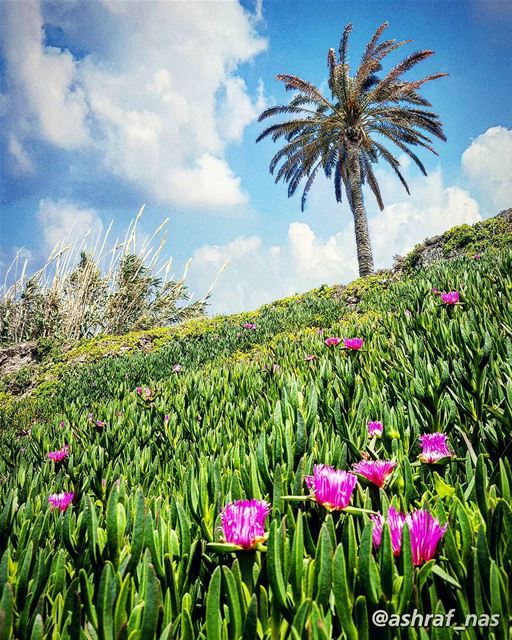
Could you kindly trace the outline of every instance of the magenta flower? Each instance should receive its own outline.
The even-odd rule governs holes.
[[[435,463],[444,458],[450,458],[454,456],[454,454],[449,447],[447,443],[447,434],[437,432],[432,434],[424,434],[420,436],[420,443],[422,447],[422,451],[419,457],[420,461],[424,463],[431,464]]]
[[[326,465],[320,464],[314,466],[313,475],[305,478],[306,483],[316,501],[329,510],[341,510],[346,508],[349,504],[354,490],[357,483],[357,476],[353,473],[342,470],[338,470]]]
[[[182,369],[182,366],[179,364],[175,364],[173,367],[172,371],[175,373],[179,373]]]
[[[106,422],[101,420],[97,420],[95,423],[97,427],[102,428],[104,428],[106,426]]]
[[[243,328],[246,329],[251,330],[255,330],[256,328],[256,324],[254,323],[247,322],[242,325]]]
[[[439,292],[439,290],[437,288],[433,287],[432,290],[433,293],[438,294]]]
[[[50,452],[47,455],[48,458],[55,463],[59,463],[63,461],[66,457],[68,457],[69,452],[69,448],[67,444],[65,446],[58,450]]]
[[[263,500],[251,499],[253,500],[238,500],[227,505],[225,507],[221,514],[221,521],[225,542],[236,545],[246,550],[252,549],[265,539],[265,534],[264,527],[265,521],[270,511],[270,504]]]
[[[441,525],[439,521],[426,510],[421,509],[408,514],[405,519],[409,529],[411,544],[413,563],[416,566],[428,561],[435,556],[438,544],[445,532],[448,525]]]
[[[481,254],[477,253],[478,254],[474,254],[473,257],[474,260],[480,260],[481,258]]]
[[[460,295],[458,291],[451,291],[453,292],[443,293],[441,295],[441,300],[447,305],[454,305],[458,303]]]
[[[312,354],[310,354],[306,356],[304,360],[307,362],[310,362],[315,360],[316,358],[316,356]]]
[[[137,387],[136,389],[136,393],[144,399],[151,399],[153,395],[153,394],[152,390],[147,387]]]
[[[360,350],[362,346],[364,343],[364,339],[360,338],[345,338],[343,341],[345,348],[352,350]]]
[[[329,337],[324,341],[327,346],[336,346],[341,343],[341,339],[337,337]]]
[[[169,421],[169,416],[170,415],[166,414],[164,416],[164,423],[167,425]]]
[[[354,464],[353,467],[354,472],[365,477],[372,483],[381,488],[383,487],[392,473],[396,465],[396,463],[392,461],[376,460],[363,460]]]
[[[390,531],[393,553],[396,557],[400,554],[401,546],[402,532],[406,518],[405,514],[398,512],[392,505],[388,510],[387,519],[384,518],[382,514],[370,515],[370,518],[373,522],[372,538],[373,543],[376,548],[380,547],[382,540],[382,534],[384,523],[387,522]]]
[[[369,421],[367,424],[368,433],[369,437],[381,437],[383,433],[383,425],[381,422],[375,421]]]
[[[62,512],[66,511],[69,505],[74,499],[74,492],[63,492],[65,493],[53,494],[49,495],[48,501],[51,506],[52,510],[57,508]]]

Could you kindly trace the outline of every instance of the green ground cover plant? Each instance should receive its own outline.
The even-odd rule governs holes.
[[[194,321],[154,332],[154,350],[146,352],[137,348],[141,334],[82,341],[47,367],[29,395],[19,400],[4,391],[0,438],[0,638],[175,639],[181,640],[427,638],[509,638],[512,602],[512,251],[502,247],[478,257],[464,256],[403,275],[377,274],[343,289],[328,288],[268,305],[251,314]],[[353,474],[355,463],[394,462],[381,487],[360,473],[345,506],[326,503],[312,480],[320,464]],[[264,501],[269,512],[258,535],[254,534],[245,548],[234,545],[225,506],[239,500]],[[391,615],[417,612],[443,615],[454,609],[454,625],[473,615],[478,622],[459,632],[451,626],[375,627],[372,616],[380,609]],[[443,534],[431,550],[417,551],[430,534],[418,531],[411,514],[398,534],[392,520],[393,509],[400,514],[429,513]],[[428,458],[421,436],[443,434],[447,456]],[[362,348],[346,348],[344,339],[363,338]],[[111,357],[123,340],[131,347],[123,356]],[[380,436],[368,428],[368,422],[380,423]],[[440,294],[457,291],[457,300]]]

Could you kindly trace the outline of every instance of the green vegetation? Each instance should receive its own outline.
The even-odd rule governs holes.
[[[399,260],[398,265],[403,271],[410,271],[422,263],[426,257],[426,265],[429,265],[428,254],[432,247],[440,249],[440,258],[450,258],[457,255],[477,256],[481,253],[499,251],[512,246],[512,210],[510,209],[495,217],[484,220],[473,225],[462,225],[454,227],[442,235],[430,239],[423,243],[419,244],[404,258]]]
[[[401,276],[385,271],[342,288],[329,287],[267,305],[253,313],[190,321],[175,327],[83,340],[55,357],[53,344],[40,344],[47,358],[40,366],[36,387],[21,400],[1,391],[0,472],[0,638],[6,638],[259,639],[343,639],[390,638],[389,629],[374,628],[370,616],[379,609],[392,613],[444,613],[455,609],[454,625],[473,613],[483,626],[466,630],[467,637],[507,639],[512,610],[512,465],[512,250],[485,252],[479,260],[464,256]],[[354,512],[328,512],[314,502],[288,500],[286,496],[308,496],[305,478],[319,462],[347,470],[364,456],[398,463],[388,484],[380,489],[360,479],[351,502]],[[414,567],[406,528],[399,556],[394,558],[387,527],[379,550],[372,545],[372,523],[364,509],[385,513],[390,505],[403,512],[425,507],[448,527],[433,559]],[[243,498],[263,498],[271,504],[266,542],[253,551],[223,551],[219,516],[226,503]],[[421,433],[444,432],[456,456],[437,465],[419,463]],[[453,629],[393,629],[393,638],[458,637]],[[361,352],[324,345],[327,336],[365,338]],[[48,495],[73,491],[75,500],[64,512],[49,509]],[[460,304],[444,305],[432,289],[460,291]],[[383,438],[369,439],[367,420],[380,420],[384,426]],[[51,462],[46,454],[69,445],[69,455],[60,463]],[[500,615],[496,626],[489,626],[492,613]]]
[[[66,246],[64,242],[53,250],[42,268],[27,277],[27,261],[19,266],[17,257],[7,272],[21,273],[10,286],[5,285],[0,295],[0,341],[3,346],[37,340],[44,354],[43,342],[49,350],[56,341],[72,341],[101,334],[123,334],[130,331],[172,325],[187,319],[204,315],[207,298],[190,303],[184,276],[178,280],[170,276],[171,261],[160,263],[160,256],[166,243],[166,237],[159,238],[165,224],[161,225],[151,237],[139,244],[136,237],[137,224],[143,209],[130,225],[124,242],[115,241],[111,249],[107,245],[111,228],[101,237],[86,237],[80,245]]]

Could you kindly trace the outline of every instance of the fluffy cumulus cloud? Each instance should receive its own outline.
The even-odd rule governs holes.
[[[512,206],[512,173],[511,169],[512,155],[512,130],[501,126],[496,126],[490,128],[475,139],[462,155],[462,165],[464,170],[473,183],[488,199],[491,206],[503,209]]]
[[[324,241],[317,238],[309,225],[301,222],[294,222],[289,225],[287,236],[281,245],[265,245],[259,236],[240,237],[222,246],[203,246],[194,252],[188,279],[192,291],[202,295],[215,276],[220,273],[213,290],[211,309],[212,313],[236,312],[255,308],[262,304],[300,291],[304,291],[327,281],[345,281],[352,278],[356,268],[355,252],[343,248],[348,239],[345,231]]]
[[[92,242],[94,237],[98,238],[103,228],[102,221],[94,209],[88,208],[66,200],[54,200],[49,198],[40,200],[37,215],[37,220],[46,250],[52,251],[58,246],[72,245],[76,240],[80,243],[88,240]]]
[[[310,214],[311,223],[295,221],[289,225],[286,237],[278,244],[268,245],[258,236],[240,237],[222,246],[204,246],[194,252],[190,274],[191,289],[199,294],[203,293],[214,273],[219,273],[227,261],[227,266],[220,275],[214,289],[211,309],[212,313],[225,313],[255,308],[264,303],[298,292],[303,292],[323,284],[345,283],[357,277],[358,270],[353,225],[347,214],[346,205],[340,213],[340,232],[324,234],[321,214],[333,208],[332,185],[320,183]],[[380,268],[391,266],[394,256],[404,254],[427,237],[438,234],[455,225],[478,222],[481,218],[478,204],[466,190],[444,184],[441,171],[437,170],[427,177],[408,178],[413,196],[404,195],[397,186],[394,177],[383,171],[380,175],[380,182],[387,205],[383,212],[377,212],[368,197],[369,224],[376,266]]]
[[[27,170],[32,162],[24,150],[24,141],[35,137],[63,149],[85,149],[96,154],[106,169],[144,190],[153,200],[185,206],[227,206],[241,204],[246,198],[239,180],[225,160],[226,146],[241,141],[245,128],[265,105],[263,86],[248,88],[238,73],[240,64],[248,62],[266,48],[266,41],[256,33],[257,15],[252,16],[235,0],[220,2],[120,2],[116,0],[91,3],[81,1],[68,3],[10,2],[3,8],[7,18],[2,31],[9,84],[7,97],[11,138],[10,153],[19,170]],[[70,48],[59,48],[46,45],[50,28],[66,33]],[[89,36],[77,31],[77,23],[82,26]]]
[[[3,7],[4,21],[2,30],[3,50],[7,65],[10,86],[9,101],[10,111],[14,114],[9,151],[19,163],[21,142],[12,136],[16,133],[37,136],[60,148],[72,149],[86,144],[89,138],[86,122],[87,108],[84,91],[77,84],[77,71],[76,62],[70,53],[44,44],[43,19],[39,2],[8,2]],[[30,161],[25,155],[22,161],[22,167]]]

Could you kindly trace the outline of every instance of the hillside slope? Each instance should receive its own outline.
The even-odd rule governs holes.
[[[179,328],[81,343],[41,368],[37,387],[19,403],[5,403],[0,449],[0,637],[235,639],[360,638],[389,637],[371,624],[373,612],[457,612],[453,623],[464,623],[467,614],[489,617],[467,637],[506,638],[512,607],[512,466],[512,252],[507,234],[475,260],[472,253],[416,270],[381,273],[343,288],[327,288],[268,305],[254,313],[189,323]],[[319,463],[347,470],[364,459],[392,460],[397,467],[380,489],[359,474],[348,510],[331,511],[310,500],[305,479]],[[269,539],[252,552],[223,547],[220,514],[226,503],[243,498],[268,500],[271,511],[265,527]],[[438,546],[418,554],[419,540],[405,528],[396,550],[385,526],[377,549],[368,512],[387,513],[390,504],[403,513],[425,508],[447,527]],[[419,460],[421,434],[445,433],[450,454],[433,465]],[[72,491],[74,500],[62,513],[49,507],[48,495]],[[327,337],[364,338],[361,351],[326,345]],[[395,636],[412,639],[430,637],[431,631],[403,628]],[[459,303],[443,304],[438,292],[459,290]],[[382,437],[370,437],[367,421],[382,422]],[[69,447],[61,463],[50,462],[46,454]],[[498,614],[498,623],[490,628],[490,614]],[[129,347],[124,355],[113,357],[122,347]]]
[[[217,359],[242,357],[252,350],[261,351],[280,334],[331,327],[334,320],[344,318],[350,323],[354,313],[378,312],[379,308],[373,308],[375,296],[396,280],[407,281],[419,269],[428,267],[438,261],[477,257],[512,247],[512,208],[474,225],[457,226],[416,246],[406,257],[397,257],[394,269],[380,271],[374,276],[357,280],[347,286],[327,286],[266,305],[254,312],[190,321],[174,327],[156,329],[117,336],[103,336],[65,345],[45,341],[17,345],[0,351],[0,399],[4,405],[11,405],[16,396],[29,393],[48,398],[59,393],[57,389],[80,371],[84,379],[100,377],[116,380],[116,370],[127,369],[129,378],[135,386],[141,377],[152,383],[168,375],[176,363],[182,368],[202,366]],[[91,381],[88,387],[97,387],[97,394],[91,392],[90,399],[99,397],[110,388]],[[244,323],[259,323],[258,331],[253,334],[240,330]],[[195,349],[196,342],[201,342],[203,349]],[[0,429],[2,425],[2,413],[0,409]]]

